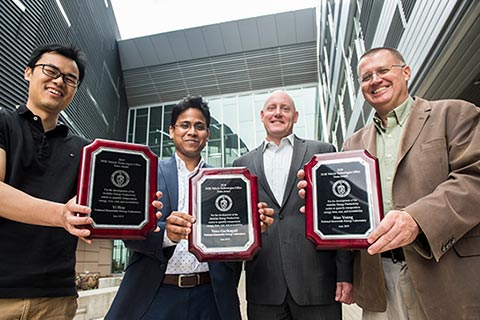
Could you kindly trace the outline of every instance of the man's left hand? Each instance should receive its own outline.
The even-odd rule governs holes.
[[[352,283],[346,282],[337,282],[335,300],[336,301],[347,304],[351,304],[354,302],[353,291],[353,287]]]

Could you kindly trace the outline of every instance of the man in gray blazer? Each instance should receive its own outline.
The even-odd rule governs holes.
[[[333,145],[323,142],[306,140],[296,137],[293,133],[293,127],[299,117],[293,100],[285,91],[276,91],[269,96],[260,114],[266,130],[266,139],[260,146],[234,161],[234,166],[245,166],[258,177],[259,200],[269,203],[277,216],[274,222],[262,236],[262,248],[252,261],[246,262],[247,311],[249,320],[290,319],[341,319],[341,302],[352,303],[352,258],[348,251],[320,251],[305,237],[305,217],[298,210],[304,203],[298,196],[296,186],[297,182],[296,173],[314,154],[335,151]]]

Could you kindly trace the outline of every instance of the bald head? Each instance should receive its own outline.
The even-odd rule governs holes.
[[[267,135],[266,139],[274,142],[279,146],[281,139],[293,133],[293,125],[298,121],[298,116],[293,99],[284,91],[279,90],[274,92],[268,97],[260,114],[263,123],[266,130]]]
[[[264,109],[265,111],[265,107],[273,100],[279,99],[284,100],[288,100],[291,107],[293,107],[293,110],[296,111],[295,103],[294,102],[290,95],[285,91],[283,90],[276,90],[270,94],[264,104]]]

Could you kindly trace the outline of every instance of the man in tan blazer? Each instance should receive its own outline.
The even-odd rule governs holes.
[[[409,319],[420,320],[480,319],[480,131],[478,127],[480,116],[480,108],[465,101],[453,100],[429,101],[409,95],[407,84],[412,71],[397,50],[389,48],[376,48],[368,51],[360,58],[358,68],[362,92],[366,100],[376,111],[373,123],[368,124],[345,141],[343,150],[366,150],[379,159],[385,217],[380,224],[369,236],[368,240],[371,245],[367,250],[356,251],[354,258],[354,297],[357,304],[363,308],[363,320]],[[300,197],[304,197],[305,180],[298,183]],[[299,171],[299,179],[304,177],[303,171]]]
[[[479,128],[480,108],[464,101],[456,100],[429,101],[409,95],[407,84],[412,72],[398,51],[390,48],[376,48],[367,52],[360,58],[358,69],[362,92],[366,100],[376,111],[374,122],[361,129],[345,142],[342,150],[365,149],[379,158],[386,217],[369,237],[370,248],[357,252],[355,259],[354,280],[354,292],[356,301],[364,310],[364,319],[478,319],[480,312],[480,136]]]

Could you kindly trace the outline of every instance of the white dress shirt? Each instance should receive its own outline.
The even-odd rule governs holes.
[[[167,265],[166,274],[187,274],[208,271],[208,263],[200,263],[193,254],[188,251],[188,240],[182,239],[177,244],[174,252]],[[191,173],[187,168],[183,160],[175,154],[178,178],[178,211],[188,213],[188,199],[189,193],[188,186],[189,178],[195,174],[204,164],[204,162],[202,158],[196,168]],[[170,246],[176,244],[169,239],[166,231],[164,234],[164,246]]]
[[[292,159],[294,139],[293,133],[288,136],[283,138],[278,146],[272,141],[265,140],[264,145],[263,154],[264,168],[267,181],[278,203],[281,205],[282,203],[287,181]]]

